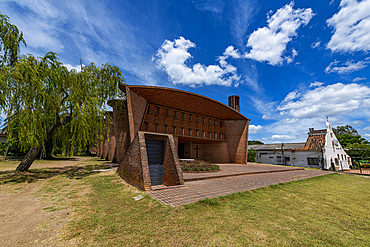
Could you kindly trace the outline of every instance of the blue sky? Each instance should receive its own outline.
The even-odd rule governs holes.
[[[62,62],[69,68],[78,67],[80,53],[84,65],[93,62],[100,64],[109,62],[121,69],[128,84],[154,85],[181,89],[201,94],[227,104],[227,97],[235,92],[241,99],[241,112],[250,119],[250,139],[258,139],[266,143],[289,142],[302,142],[306,140],[308,128],[325,128],[326,115],[333,126],[349,124],[356,128],[361,135],[370,141],[370,0],[292,1],[191,0],[171,1],[104,1],[94,0],[84,1],[15,0],[0,2],[0,11],[9,16],[11,21],[23,31],[27,46],[20,52],[42,56],[51,51],[58,53]]]

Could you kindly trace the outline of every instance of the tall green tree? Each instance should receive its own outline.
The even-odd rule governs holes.
[[[349,145],[356,144],[369,144],[369,142],[364,138],[363,138],[359,135],[354,136],[349,134],[341,134],[337,136],[338,141],[340,142],[343,147],[349,147]]]
[[[365,158],[370,158],[370,145],[363,144],[357,143],[353,143],[355,144],[349,144],[348,147],[347,152],[351,157],[356,158],[360,157]]]
[[[370,144],[366,139],[361,137],[361,135],[359,135],[356,129],[351,126],[347,124],[348,125],[342,126],[338,126],[335,128],[333,128],[333,132],[334,132],[338,140],[344,148],[345,147],[349,148],[348,147],[353,144]]]
[[[27,45],[23,37],[23,33],[18,30],[17,26],[11,24],[8,16],[4,15],[0,13],[0,69],[6,66],[13,66],[17,60],[19,56],[20,50],[20,45],[22,44]],[[2,78],[4,75],[0,72],[0,106],[4,106],[5,100],[3,89],[5,88]]]
[[[348,125],[342,126],[338,126],[335,128],[333,128],[333,132],[334,132],[336,136],[346,134],[354,136],[358,136],[359,135],[356,129],[355,129],[351,126],[347,124]]]
[[[50,52],[41,58],[36,58],[31,55],[24,56],[15,63],[13,67],[1,67],[1,79],[4,101],[2,108],[7,115],[9,126],[18,126],[18,137],[22,150],[28,150],[24,158],[16,169],[16,172],[27,171],[37,156],[45,147],[45,143],[55,136],[62,138],[64,151],[73,155],[74,150],[85,149],[94,142],[98,128],[103,126],[102,116],[107,100],[122,96],[117,84],[125,82],[120,70],[116,67],[106,63],[100,67],[91,64],[83,68],[81,72],[74,70],[69,71],[59,60],[57,54]]]
[[[8,16],[4,15],[0,13],[0,67],[7,66],[13,66],[17,60],[19,56],[20,50],[20,45],[22,42],[25,46],[26,43],[23,37],[23,33],[14,25],[10,23]]]
[[[257,140],[248,140],[248,145],[262,145],[265,144],[261,141]]]

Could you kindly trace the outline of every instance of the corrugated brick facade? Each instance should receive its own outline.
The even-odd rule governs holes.
[[[97,155],[110,160],[115,160],[120,164],[118,172],[126,181],[144,190],[150,189],[150,177],[146,172],[147,161],[145,149],[145,138],[165,141],[165,154],[163,170],[163,184],[170,185],[177,185],[183,183],[181,168],[179,164],[179,157],[205,160],[216,163],[234,163],[247,164],[248,132],[249,120],[237,111],[221,103],[209,98],[196,94],[180,90],[165,88],[145,86],[131,86],[120,84],[120,88],[125,92],[126,100],[116,100],[108,103],[113,106],[112,121],[105,123],[115,130],[110,132],[108,141],[108,132],[104,133],[104,141],[98,142]]]

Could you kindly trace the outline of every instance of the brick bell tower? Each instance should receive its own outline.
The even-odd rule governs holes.
[[[232,95],[228,97],[228,106],[234,109],[239,112],[240,112],[240,97],[236,95]]]

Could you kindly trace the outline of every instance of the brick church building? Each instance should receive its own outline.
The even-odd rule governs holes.
[[[176,89],[151,86],[141,86],[120,84],[120,89],[125,92],[126,100],[115,100],[108,103],[113,107],[113,112],[109,113],[111,117],[106,119],[106,131],[103,142],[98,142],[97,153],[99,157],[119,163],[118,174],[128,182],[137,187],[144,190],[150,190],[152,186],[163,185],[169,186],[183,184],[183,179],[179,159],[198,159],[216,163],[233,163],[246,164],[247,160],[249,119],[241,114],[239,97],[234,95],[229,97],[229,107],[217,101],[201,95]]]

